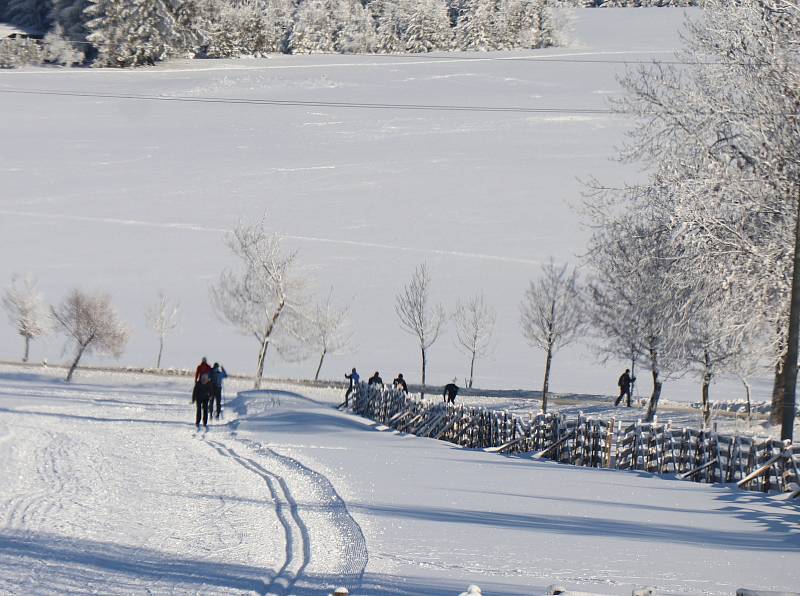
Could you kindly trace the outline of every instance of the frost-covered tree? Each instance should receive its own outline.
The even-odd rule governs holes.
[[[710,387],[713,379],[720,372],[732,371],[741,354],[753,345],[748,339],[737,332],[738,327],[747,325],[748,321],[742,321],[742,312],[729,310],[720,290],[698,278],[690,271],[686,277],[690,288],[683,311],[685,317],[683,347],[687,361],[699,373],[701,380],[701,395],[704,426],[709,427],[711,422]]]
[[[53,0],[52,4],[51,19],[54,24],[61,27],[61,34],[64,39],[73,42],[85,42],[87,32],[85,24],[90,17],[84,13],[85,9],[89,6],[90,0]],[[76,45],[85,45],[81,43]]]
[[[57,24],[45,37],[43,41],[43,58],[45,62],[63,65],[69,67],[82,63],[85,58],[84,50],[77,45],[66,39],[61,25]]]
[[[23,277],[12,277],[11,286],[7,288],[2,297],[2,304],[10,322],[16,329],[18,334],[24,338],[24,348],[22,362],[27,362],[29,358],[30,342],[46,333],[49,326],[49,314],[43,300],[36,287],[36,281],[32,276],[28,275]]]
[[[426,384],[426,373],[429,349],[438,338],[446,320],[446,315],[444,309],[440,304],[432,305],[430,294],[431,278],[426,264],[422,263],[416,269],[410,281],[396,297],[395,310],[398,316],[402,329],[417,338],[421,356],[421,381],[423,398]]]
[[[357,0],[338,0],[338,14],[337,18],[338,26],[335,42],[335,50],[340,53],[370,53],[375,51],[377,46],[377,40],[373,18],[367,9]]]
[[[678,323],[681,319],[680,311],[685,300],[674,283],[675,258],[669,244],[670,230],[658,216],[651,211],[632,213],[607,213],[600,204],[595,213],[595,230],[590,241],[587,261],[591,268],[589,284],[589,321],[596,339],[595,348],[602,359],[613,357],[633,360],[648,367],[652,377],[653,387],[646,415],[648,422],[656,415],[664,380],[679,371],[683,365],[683,334]]]
[[[782,438],[791,438],[794,424],[798,342],[800,335],[800,217],[800,63],[797,58],[800,15],[796,1],[743,0],[732,5],[722,0],[705,0],[701,16],[686,23],[687,48],[677,57],[689,66],[680,68],[659,64],[630,73],[621,81],[628,93],[618,109],[639,118],[626,157],[646,162],[675,192],[669,217],[676,224],[672,240],[700,277],[715,280],[729,309],[743,309],[756,327],[772,332],[772,352],[777,371],[771,421],[782,424]]]
[[[537,47],[538,41],[536,31],[539,26],[541,4],[527,0],[501,0],[495,23],[495,35],[499,46],[505,48],[532,48]]]
[[[478,293],[465,302],[459,301],[456,306],[453,316],[456,328],[457,346],[470,357],[470,366],[467,387],[472,389],[473,383],[475,363],[478,358],[484,356],[489,350],[496,319],[495,310],[487,303],[483,294]]]
[[[178,326],[179,322],[180,305],[178,301],[173,302],[165,295],[161,292],[157,301],[149,306],[145,309],[145,318],[147,323],[151,330],[157,334],[159,339],[159,348],[157,357],[156,368],[160,370],[164,345],[166,336]]]
[[[333,0],[306,0],[297,8],[290,40],[290,47],[293,53],[333,52],[336,34],[336,23],[333,12]]]
[[[20,27],[28,28],[37,32],[42,33],[46,32],[49,28],[51,21],[52,0],[8,0],[5,17],[12,23]]]
[[[76,289],[72,291],[60,305],[51,308],[51,314],[58,330],[66,336],[68,344],[74,347],[74,357],[65,381],[69,382],[83,355],[93,353],[113,356],[118,359],[123,352],[128,339],[128,330],[119,319],[108,295],[101,294],[91,295]]]
[[[174,50],[173,42],[177,39],[175,18],[166,0],[91,0],[84,12],[89,19],[86,24],[87,38],[97,49],[96,65],[120,67],[135,66],[150,64],[166,59]]]
[[[412,6],[408,14],[408,21],[405,38],[405,50],[413,53],[428,52],[438,50],[447,50],[452,46],[453,36],[446,5],[442,0],[418,0]]]
[[[405,50],[411,7],[408,0],[400,0],[396,2],[392,0],[375,0],[369,4],[369,9],[376,22],[376,51],[383,53],[401,52]]]
[[[574,268],[570,272],[568,265],[556,266],[552,260],[543,266],[541,276],[536,282],[531,282],[520,305],[520,321],[522,333],[531,345],[543,350],[546,355],[545,371],[542,392],[542,411],[547,412],[549,383],[552,360],[555,352],[576,340],[584,327],[584,319],[577,272]]]
[[[498,48],[498,41],[495,33],[497,16],[495,0],[464,0],[455,30],[455,41],[457,49],[466,50],[489,50]]]
[[[318,380],[326,356],[339,353],[349,345],[351,334],[348,329],[349,307],[338,307],[333,303],[331,290],[324,301],[318,301],[311,312],[308,323],[309,329],[307,340],[310,347],[319,355],[319,359],[315,374],[314,381]]]
[[[304,283],[297,270],[297,253],[293,251],[286,252],[279,237],[266,232],[263,220],[253,225],[240,224],[226,237],[226,244],[240,263],[240,271],[225,270],[210,291],[211,303],[220,318],[238,329],[244,335],[255,337],[259,346],[254,382],[256,390],[261,387],[267,351],[277,329],[301,309],[305,301]]]

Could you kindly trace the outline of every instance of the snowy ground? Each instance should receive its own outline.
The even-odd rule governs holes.
[[[738,586],[780,590],[796,589],[800,578],[800,510],[773,497],[631,473],[583,469],[465,450],[443,443],[389,432],[331,408],[342,397],[338,390],[284,388],[244,395],[229,405],[224,424],[214,424],[206,435],[194,436],[187,381],[126,374],[81,373],[75,385],[64,385],[51,371],[0,370],[0,451],[4,481],[0,486],[0,593],[232,593],[321,594],[342,582],[357,594],[452,595],[474,582],[496,595],[536,594],[552,583],[613,594],[628,594],[633,586],[651,585],[673,593],[732,594]]]
[[[153,365],[158,342],[144,324],[144,308],[162,290],[183,303],[183,326],[166,342],[165,365],[189,367],[205,353],[236,371],[253,371],[257,345],[216,320],[208,303],[208,285],[230,261],[221,236],[241,218],[256,218],[267,210],[269,227],[285,235],[324,294],[333,285],[336,299],[352,303],[354,348],[350,354],[328,358],[322,376],[337,379],[352,366],[418,379],[418,356],[413,339],[399,330],[393,298],[420,261],[427,260],[433,275],[435,297],[452,310],[457,299],[482,290],[499,313],[492,358],[477,363],[478,387],[539,388],[545,356],[527,347],[518,329],[518,303],[528,283],[549,257],[572,262],[585,248],[586,233],[572,207],[580,200],[581,180],[595,175],[609,185],[640,176],[635,167],[610,162],[630,123],[606,113],[502,113],[174,102],[90,96],[98,94],[193,98],[224,98],[607,110],[606,99],[620,91],[615,77],[626,69],[622,62],[670,58],[678,42],[683,9],[580,10],[571,46],[531,52],[421,56],[278,56],[262,60],[172,62],[145,69],[25,69],[0,73],[0,236],[15,256],[0,261],[0,283],[5,285],[13,273],[35,273],[48,300],[58,302],[73,286],[109,292],[134,331],[123,364]],[[558,392],[613,393],[623,363],[596,364],[586,345],[556,354],[550,387]],[[430,350],[429,380],[437,384],[464,377],[469,361],[454,347],[452,329]],[[690,379],[664,385],[665,399],[698,399],[699,384]],[[269,359],[270,376],[310,376],[317,362],[292,365]],[[61,339],[33,343],[33,359],[64,360]],[[19,358],[22,343],[6,325],[0,344],[0,358]],[[743,397],[740,385],[714,387],[721,400]],[[87,96],[46,95],[40,92],[91,94]]]

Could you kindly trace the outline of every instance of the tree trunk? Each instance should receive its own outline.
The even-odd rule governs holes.
[[[650,349],[651,364],[651,368],[653,380],[653,391],[651,395],[645,419],[646,422],[652,422],[657,412],[658,401],[660,397],[662,387],[662,383],[659,378],[660,372],[658,362],[658,351]]]
[[[547,402],[549,386],[549,378],[551,366],[552,358],[552,348],[548,348],[547,353],[546,361],[546,365],[543,384],[542,395],[542,412],[546,414],[547,408]]]
[[[709,386],[713,376],[711,359],[708,351],[704,351],[704,369],[702,387],[702,404],[703,424],[704,428],[710,428],[711,418],[711,414],[709,398]]]
[[[269,337],[265,336],[261,341],[257,363],[257,368],[254,380],[254,389],[260,389],[265,365],[266,354],[269,343]]]
[[[476,357],[476,352],[472,350],[472,353],[470,367],[469,381],[468,382],[467,387],[471,389],[473,385],[474,366]]]
[[[24,337],[24,354],[22,360],[23,363],[27,363],[29,358],[29,354],[30,338],[27,334]]]
[[[318,367],[317,367],[314,379],[316,381],[318,381],[319,376],[323,363],[326,354],[326,350],[323,350],[319,361]]]
[[[276,309],[269,321],[267,326],[263,334],[260,339],[260,347],[257,364],[257,369],[254,381],[254,389],[260,389],[264,370],[266,354],[270,339],[276,323],[285,305],[285,300],[281,300],[278,304]]]
[[[159,349],[157,359],[157,363],[156,368],[159,369],[161,368],[161,363],[163,350],[164,340],[162,335],[159,340]]]
[[[798,343],[800,339],[800,186],[796,200],[797,204],[795,228],[795,236],[790,306],[786,356],[784,367],[784,385],[781,424],[781,440],[792,440],[795,417],[795,408],[798,354]]]
[[[750,385],[747,380],[743,378],[741,380],[745,388],[746,394],[746,410],[748,421],[748,423],[751,419],[751,389]]]
[[[425,398],[426,374],[427,356],[425,348],[421,348],[421,386],[421,398]]]
[[[76,354],[76,356],[69,370],[66,378],[66,382],[70,382],[74,372],[75,371],[87,345],[80,345]]]
[[[786,359],[785,352],[781,357],[781,361],[776,364],[772,397],[769,423],[774,426],[781,424],[782,420],[782,412],[784,400],[784,395],[785,375],[784,375]]]
[[[630,376],[631,374],[630,390],[629,388],[630,395],[628,405],[630,408],[630,400],[634,399],[634,395],[635,379],[636,379],[635,374],[635,369],[636,359],[634,356],[635,352],[632,348],[631,355],[632,353],[631,361]]]

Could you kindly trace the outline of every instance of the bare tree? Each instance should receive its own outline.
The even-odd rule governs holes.
[[[239,260],[242,267],[239,272],[223,271],[218,281],[210,290],[211,303],[222,320],[234,326],[243,334],[255,337],[259,345],[254,385],[258,390],[261,386],[267,351],[279,324],[284,324],[286,319],[298,315],[304,302],[304,285],[297,272],[296,251],[284,252],[280,238],[276,235],[266,233],[263,218],[258,224],[252,225],[239,224],[226,238],[227,246]]]
[[[475,363],[477,358],[486,354],[489,349],[496,319],[496,314],[493,308],[487,304],[483,294],[479,292],[465,303],[458,300],[453,316],[456,326],[457,344],[470,358],[470,369],[467,387],[472,389]]]
[[[520,321],[523,334],[530,344],[545,351],[546,355],[546,362],[542,393],[542,411],[546,413],[552,357],[555,352],[577,339],[584,325],[578,285],[578,274],[574,267],[570,273],[568,265],[557,267],[552,260],[542,267],[542,276],[535,282],[531,282],[520,305]]]
[[[43,301],[36,288],[36,281],[32,276],[28,275],[21,278],[14,276],[10,287],[6,289],[2,299],[3,307],[6,311],[9,320],[16,328],[18,334],[24,338],[24,350],[22,362],[28,362],[31,341],[47,332],[49,324],[49,314]]]
[[[51,314],[59,329],[67,338],[69,344],[74,344],[75,355],[65,381],[70,381],[84,353],[93,353],[113,356],[118,359],[123,352],[128,339],[129,333],[112,306],[110,296],[104,294],[90,295],[75,288],[61,304],[51,309]]]
[[[165,338],[167,334],[178,326],[179,322],[180,305],[177,301],[173,303],[161,292],[158,301],[146,308],[145,313],[146,320],[151,329],[158,334],[159,340],[159,349],[157,359],[156,368],[160,370]]]
[[[329,354],[336,354],[347,347],[352,335],[347,328],[349,313],[349,306],[339,308],[332,303],[332,289],[324,301],[317,302],[311,315],[309,323],[310,329],[308,340],[310,344],[320,355],[319,362],[315,374],[314,381],[318,380],[324,359]]]
[[[438,338],[445,322],[446,316],[444,309],[440,304],[430,306],[430,276],[426,264],[422,263],[417,267],[411,280],[396,297],[395,309],[400,321],[401,327],[407,332],[418,338],[421,355],[421,379],[422,389],[421,393],[423,397],[426,383],[426,373],[428,350]]]

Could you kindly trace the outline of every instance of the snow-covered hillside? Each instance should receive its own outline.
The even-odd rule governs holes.
[[[31,69],[0,73],[0,232],[7,255],[0,263],[0,281],[16,273],[35,273],[47,298],[56,303],[73,287],[110,292],[134,332],[123,363],[154,364],[158,340],[144,326],[144,309],[161,290],[182,302],[184,323],[166,344],[165,365],[190,366],[204,353],[238,371],[254,370],[257,344],[220,323],[209,308],[208,285],[231,260],[221,238],[237,221],[267,215],[270,228],[285,235],[323,294],[332,286],[337,300],[352,303],[354,348],[350,354],[328,358],[321,376],[338,379],[351,365],[417,380],[419,364],[414,341],[398,328],[393,298],[421,260],[429,262],[436,298],[452,310],[456,300],[482,290],[499,313],[492,357],[477,364],[477,386],[538,388],[545,358],[526,345],[518,329],[518,304],[527,285],[548,257],[574,262],[587,237],[574,210],[582,189],[578,179],[596,176],[611,183],[638,177],[635,169],[611,162],[628,123],[607,113],[577,113],[572,110],[607,109],[606,99],[619,91],[615,76],[626,67],[620,62],[667,58],[678,45],[683,9],[578,10],[572,47],[535,52],[420,56],[278,56],[262,60],[173,62],[153,68],[131,70]],[[621,363],[598,364],[585,346],[556,355],[550,389],[557,391],[613,393]],[[451,329],[430,351],[429,379],[436,383],[466,376],[468,361],[454,346]],[[384,104],[457,105],[565,110],[541,113],[395,109]],[[316,362],[285,364],[271,354],[266,373],[281,376],[311,376]],[[698,399],[699,386],[689,378],[664,387],[666,398]],[[33,359],[62,360],[60,338],[33,343]],[[384,107],[265,105],[246,101],[261,100],[367,103]],[[22,343],[6,325],[0,344],[0,358],[19,358]],[[716,398],[741,398],[738,385],[721,385]],[[244,102],[204,101],[231,97]]]
[[[0,485],[0,592],[16,594],[73,593],[251,593],[320,595],[343,583],[356,595],[455,595],[474,582],[493,595],[543,594],[549,584],[610,594],[630,594],[631,588],[650,585],[665,593],[733,594],[738,587],[784,590],[797,589],[800,546],[798,508],[773,497],[632,473],[572,467],[463,449],[448,444],[387,431],[334,409],[341,391],[284,386],[242,396],[228,404],[224,424],[214,422],[207,434],[195,435],[188,382],[127,374],[83,373],[82,384],[65,385],[50,372],[5,368],[0,374],[0,451],[4,480]]]

